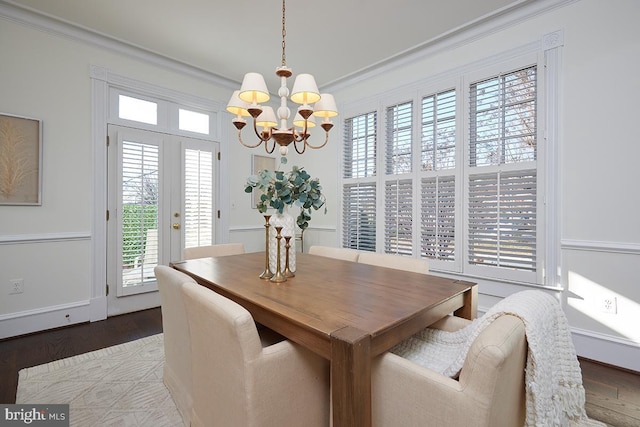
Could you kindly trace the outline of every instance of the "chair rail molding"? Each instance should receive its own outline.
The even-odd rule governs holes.
[[[31,234],[5,235],[0,235],[0,245],[28,244],[29,243],[45,243],[67,241],[74,241],[91,240],[91,234],[88,230],[84,232],[47,233]]]
[[[588,251],[597,252],[617,253],[622,254],[640,255],[640,243],[619,242],[601,241],[575,240],[573,239],[562,239],[561,244],[562,250]]]

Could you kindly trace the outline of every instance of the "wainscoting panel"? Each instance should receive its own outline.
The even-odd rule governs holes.
[[[91,297],[91,282],[90,233],[44,233],[42,234],[9,235],[0,236],[0,259],[2,263],[0,270],[0,338],[4,338],[90,320],[89,301]],[[13,284],[16,280],[22,283],[22,291],[16,292]]]

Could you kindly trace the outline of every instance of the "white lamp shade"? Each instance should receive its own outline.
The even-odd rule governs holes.
[[[258,104],[266,102],[270,99],[270,96],[264,79],[262,75],[258,73],[246,73],[243,80],[239,94],[240,99],[251,104]]]
[[[298,113],[296,113],[293,123],[295,127],[302,129],[304,128],[304,118]],[[310,116],[307,120],[307,127],[308,129],[316,126],[315,120],[314,120],[313,116]]]
[[[262,112],[256,119],[256,125],[266,127],[277,127],[277,120],[273,108],[269,106],[264,106]]]
[[[249,106],[249,104],[238,97],[240,90],[235,90],[230,98],[226,108],[227,111],[235,115],[246,116],[250,115],[247,109]]]
[[[321,94],[321,97],[319,101],[315,103],[314,107],[314,111],[313,115],[320,117],[328,118],[337,116],[338,112],[335,101],[333,95],[325,93],[326,94]]]
[[[296,77],[292,90],[291,99],[294,103],[303,104],[311,104],[316,102],[321,98],[314,77],[309,74],[301,74]]]

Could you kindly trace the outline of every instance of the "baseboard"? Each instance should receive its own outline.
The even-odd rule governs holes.
[[[0,339],[8,338],[74,324],[86,322],[90,321],[90,301],[81,301],[73,303],[54,306],[8,314],[0,315]]]
[[[589,331],[575,328],[571,328],[572,332],[572,339],[578,356],[634,371],[640,373],[640,344],[633,341],[596,333]]]
[[[640,344],[633,341],[612,336],[572,327],[570,328],[573,341],[577,356],[634,371],[640,372]],[[487,313],[489,307],[478,307],[478,318]]]

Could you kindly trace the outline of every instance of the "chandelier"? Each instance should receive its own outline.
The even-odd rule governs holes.
[[[296,77],[290,94],[287,84],[287,78],[292,77],[292,70],[286,66],[285,42],[286,30],[286,15],[285,0],[282,1],[282,62],[280,67],[276,68],[276,75],[280,77],[280,86],[278,93],[280,100],[280,105],[277,111],[277,119],[272,107],[260,105],[270,100],[270,96],[263,76],[258,73],[250,72],[245,75],[240,90],[234,91],[227,106],[227,111],[237,116],[232,121],[238,132],[239,142],[247,148],[257,148],[264,142],[266,152],[270,154],[275,150],[276,145],[280,145],[280,155],[287,156],[288,148],[292,142],[297,153],[302,154],[307,148],[318,149],[324,147],[328,141],[329,133],[334,124],[329,119],[338,115],[334,98],[331,94],[319,93],[314,77],[309,74],[301,74]],[[320,125],[324,130],[326,135],[323,143],[315,146],[308,142],[310,135],[309,130],[316,126],[314,116],[323,119]],[[242,130],[247,123],[244,117],[252,116],[254,130],[258,140],[257,144],[253,145],[245,143],[242,138]],[[291,101],[300,105],[293,120],[293,126],[289,127],[287,122],[292,112],[287,105],[287,99],[290,95]]]

